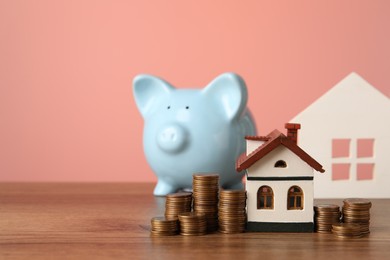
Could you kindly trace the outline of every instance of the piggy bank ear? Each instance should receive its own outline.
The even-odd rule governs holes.
[[[219,111],[223,116],[229,120],[232,120],[240,116],[244,111],[246,107],[248,95],[247,90],[245,83],[242,78],[238,75],[233,73],[226,73],[221,75],[216,78],[202,91],[205,96],[212,104],[216,105],[215,109]]]
[[[174,89],[170,84],[160,78],[149,75],[139,75],[134,78],[133,83],[133,93],[135,98],[136,104],[143,117],[146,117],[147,114],[150,113],[158,102],[162,100],[163,97],[169,95],[170,91]]]

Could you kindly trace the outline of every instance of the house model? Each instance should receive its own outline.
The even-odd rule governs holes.
[[[327,170],[327,174],[319,175],[314,181],[315,198],[339,198],[354,197],[377,198],[390,198],[390,173],[390,99],[356,73],[351,73],[312,104],[290,121],[295,122],[300,122],[305,126],[300,132],[300,146],[322,163]]]
[[[298,131],[300,128],[300,124],[287,123],[285,126],[287,130],[287,136],[276,130],[265,136],[249,136],[245,137],[247,142],[247,152],[239,157],[236,163],[236,171],[246,170],[247,212],[247,231],[253,231],[276,232],[313,232],[314,228],[313,219],[314,212],[313,207],[313,188],[314,170],[324,173],[323,166],[315,160],[297,145]]]

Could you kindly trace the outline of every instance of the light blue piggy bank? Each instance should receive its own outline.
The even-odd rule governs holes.
[[[251,116],[246,107],[247,101],[247,91],[245,83],[240,76],[232,73],[225,73],[216,78],[205,89],[177,89],[162,79],[148,75],[138,75],[133,82],[133,91],[137,106],[145,121],[143,139],[145,156],[149,164],[158,178],[158,182],[154,190],[154,195],[163,196],[181,189],[192,188],[192,174],[197,173],[220,173],[220,185],[225,188],[242,188],[241,181],[244,173],[236,173],[235,168],[236,158],[245,151],[245,135],[255,135],[256,130]]]

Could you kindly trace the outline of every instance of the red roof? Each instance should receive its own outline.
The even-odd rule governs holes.
[[[271,137],[263,136],[245,136],[245,139],[248,140],[264,141],[268,141],[270,138]]]
[[[303,150],[293,141],[277,130],[275,130],[266,136],[258,137],[246,137],[246,139],[253,140],[260,140],[265,142],[252,152],[248,156],[244,153],[240,155],[236,162],[236,170],[239,172],[248,168],[269,153],[282,144],[284,146],[293,152],[304,161],[317,171],[321,172],[325,172],[322,165],[315,160]]]

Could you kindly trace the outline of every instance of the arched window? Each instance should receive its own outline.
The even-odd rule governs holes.
[[[274,167],[277,168],[286,168],[287,166],[286,162],[283,160],[279,160],[275,163]]]
[[[257,196],[257,209],[273,209],[274,207],[274,196],[272,188],[271,188],[268,186],[262,186],[258,189]]]
[[[296,186],[289,187],[288,194],[287,209],[290,210],[303,210],[304,196],[302,189],[300,187]]]

